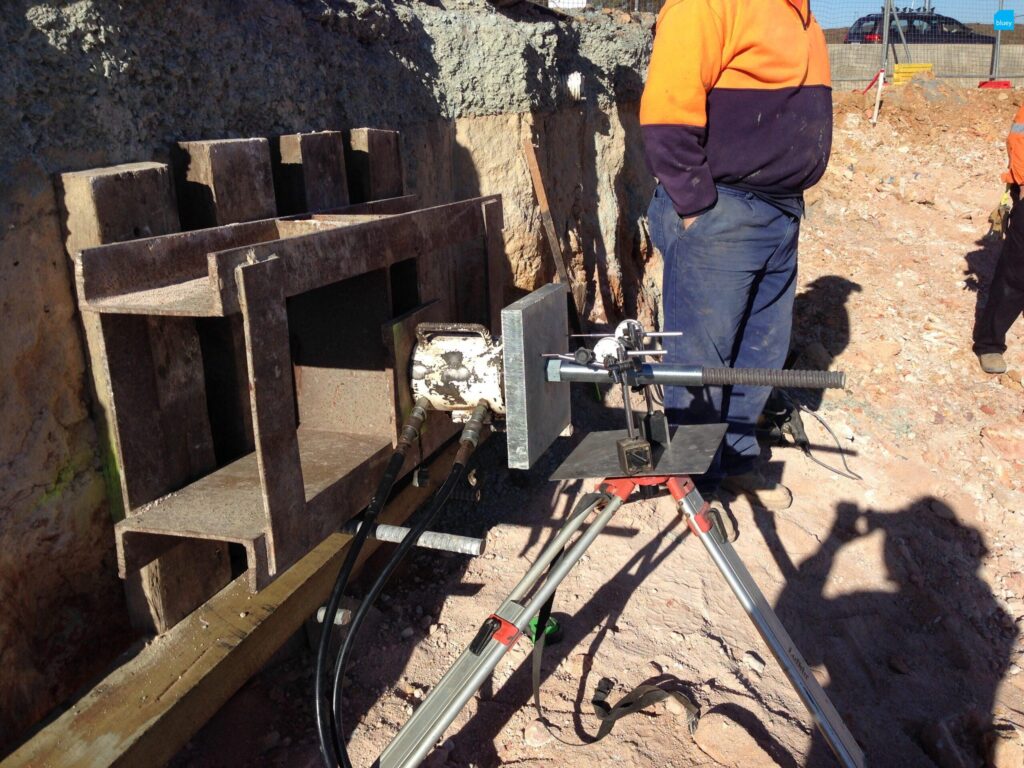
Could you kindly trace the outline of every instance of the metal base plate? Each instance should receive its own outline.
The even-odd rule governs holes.
[[[547,381],[545,353],[568,352],[567,287],[563,284],[549,284],[531,293],[501,311],[508,456],[508,467],[514,469],[529,469],[571,423],[570,402],[570,388],[564,383]]]
[[[635,476],[696,475],[706,472],[726,432],[727,424],[681,426],[674,429],[668,450],[661,451],[655,445],[654,460],[654,469]],[[616,441],[629,436],[625,430],[590,433],[551,476],[551,480],[618,477],[623,475],[617,456]]]

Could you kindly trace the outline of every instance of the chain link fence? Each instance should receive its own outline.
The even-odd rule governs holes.
[[[838,88],[866,86],[883,67],[889,79],[900,74],[901,65],[924,65],[935,77],[951,81],[956,85],[973,87],[999,80],[1008,80],[1020,85],[1024,79],[1024,28],[996,29],[996,13],[1000,12],[1000,26],[1015,26],[1014,19],[1024,16],[1024,0],[928,0],[901,6],[891,0],[819,0],[813,7],[828,41],[834,83]]]
[[[899,64],[928,65],[934,76],[959,86],[974,87],[994,81],[1009,80],[1015,86],[1024,86],[1024,0],[853,0],[811,0],[812,9],[824,30],[829,49],[834,84],[837,89],[863,88],[873,81],[880,69],[886,69],[887,80],[892,80]],[[632,12],[658,13],[665,0],[547,0],[548,4],[570,11],[609,8]],[[998,30],[994,26],[997,11],[1001,14],[1001,26],[1015,28]]]

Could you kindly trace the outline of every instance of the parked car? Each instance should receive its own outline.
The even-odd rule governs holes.
[[[932,13],[904,12],[898,14],[899,21],[893,15],[890,26],[890,39],[895,45],[902,42],[897,26],[902,29],[907,44],[993,44],[994,37],[978,34],[962,23],[950,17]],[[850,28],[845,38],[844,43],[883,43],[883,14],[877,13],[861,17]]]

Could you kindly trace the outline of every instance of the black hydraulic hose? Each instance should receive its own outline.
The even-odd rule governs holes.
[[[316,720],[321,755],[325,764],[334,768],[338,763],[333,734],[335,729],[326,700],[324,686],[326,676],[331,636],[335,618],[354,566],[377,517],[388,499],[405,460],[408,450],[418,439],[421,427],[426,418],[429,405],[428,400],[420,398],[415,405],[401,432],[397,445],[386,467],[377,489],[366,510],[364,522],[350,544],[347,554],[336,580],[323,616],[323,626],[317,653],[314,685]]]
[[[427,529],[462,478],[468,460],[478,444],[487,408],[482,401],[475,409],[460,438],[460,445],[448,476],[411,528],[410,532],[396,548],[361,602],[349,625],[335,664],[332,688],[333,718],[332,735],[334,739],[333,748],[338,757],[337,764],[344,768],[352,768],[344,740],[342,685],[354,640],[369,611],[379,596],[391,575],[421,535]],[[335,764],[328,762],[329,768],[335,768]]]

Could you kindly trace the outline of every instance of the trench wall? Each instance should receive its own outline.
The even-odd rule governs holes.
[[[519,140],[534,130],[556,222],[579,274],[588,277],[593,315],[654,314],[658,286],[641,278],[649,252],[640,222],[653,184],[643,168],[636,112],[654,17],[596,14],[570,22],[536,8],[496,10],[482,0],[445,3],[252,0],[246,3],[209,0],[177,4],[83,0],[66,4],[10,3],[0,19],[2,94],[0,117],[0,499],[0,756],[21,739],[29,727],[105,667],[131,640],[114,560],[112,518],[118,511],[105,490],[79,321],[66,259],[53,179],[60,172],[135,161],[167,159],[172,141],[257,136],[364,125],[402,130],[407,183],[427,203],[496,192],[503,194],[511,280],[525,292],[552,274]],[[572,103],[563,92],[560,79],[576,70],[584,76],[586,100]]]

